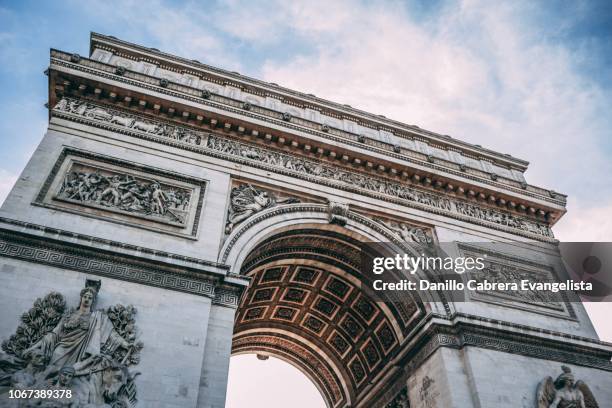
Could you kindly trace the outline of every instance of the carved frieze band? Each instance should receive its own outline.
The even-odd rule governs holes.
[[[168,269],[156,264],[146,264],[141,261],[131,263],[124,259],[110,255],[100,254],[86,248],[73,248],[61,245],[47,245],[37,240],[24,237],[5,231],[0,231],[0,256],[4,256],[66,269],[74,270],[84,273],[118,279],[212,298],[214,303],[234,307],[238,307],[238,300],[241,293],[240,289],[226,288],[216,288],[217,284],[214,279],[205,277],[195,277],[187,273],[183,277],[177,268]]]
[[[545,224],[505,212],[459,200],[448,198],[443,195],[419,190],[406,184],[383,178],[346,170],[330,165],[288,154],[274,151],[211,135],[207,137],[188,128],[180,132],[177,126],[168,125],[116,110],[69,98],[63,98],[54,109],[54,113],[72,120],[91,123],[96,126],[134,135],[143,138],[194,150],[210,155],[291,176],[388,201],[395,202],[422,210],[529,237],[547,241],[554,239],[551,229]],[[179,134],[190,136],[175,136]]]
[[[608,356],[596,356],[594,352],[581,348],[570,349],[566,347],[560,347],[558,343],[539,340],[528,339],[518,335],[513,335],[493,329],[488,334],[466,328],[453,333],[447,332],[447,328],[434,327],[429,335],[429,339],[416,353],[411,355],[410,359],[405,366],[408,373],[412,373],[434,352],[440,347],[461,348],[468,346],[484,348],[507,353],[520,355],[547,360],[551,360],[609,371],[612,371],[612,363]]]
[[[454,163],[447,162],[442,156],[434,159],[434,164],[430,160],[431,156],[410,148],[403,142],[404,148],[400,147],[401,153],[397,153],[397,144],[392,144],[367,137],[365,142],[359,140],[361,136],[329,126],[325,126],[296,117],[288,121],[282,119],[284,114],[274,111],[269,111],[253,101],[245,103],[221,95],[210,89],[203,91],[208,96],[202,97],[203,92],[172,82],[165,88],[153,85],[147,80],[143,81],[142,74],[127,72],[121,76],[109,73],[116,71],[103,64],[89,60],[85,65],[68,62],[70,55],[59,52],[53,51],[58,59],[52,58],[54,65],[80,70],[87,73],[111,79],[142,88],[189,100],[200,104],[223,109],[229,112],[277,124],[282,121],[283,126],[290,129],[313,134],[327,138],[334,142],[339,142],[372,150],[383,148],[387,155],[431,167],[432,169],[446,172],[487,184],[505,183],[504,187],[519,193],[564,205],[566,201],[564,196],[554,194],[548,190],[533,186],[529,186],[525,189],[515,180],[507,179],[504,174],[498,179],[492,180],[491,173],[470,167],[459,166]],[[211,79],[211,83],[226,84],[227,79],[221,82]],[[416,136],[411,136],[416,140],[427,143],[427,141]],[[432,144],[434,150],[440,147]],[[329,129],[324,132],[320,129]],[[469,155],[465,156],[476,158]]]

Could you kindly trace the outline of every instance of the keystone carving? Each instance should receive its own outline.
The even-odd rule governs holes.
[[[128,369],[138,364],[143,344],[137,338],[135,323],[136,309],[132,306],[115,305],[104,310],[94,308],[101,281],[88,280],[81,293],[78,308],[68,308],[64,297],[59,293],[53,292],[35,301],[31,309],[21,315],[21,323],[14,334],[2,343],[0,355],[0,404],[10,401],[7,397],[7,389],[62,389],[71,391],[71,398],[21,401],[28,407],[73,407],[78,408],[133,407],[137,405],[135,378],[140,372],[133,372]]]
[[[568,366],[562,366],[563,373],[558,376],[555,381],[549,376],[542,380],[538,386],[536,400],[536,408],[600,408],[588,386],[581,380],[576,382],[573,374]]]
[[[245,220],[253,215],[262,211],[280,204],[298,203],[300,200],[291,197],[282,199],[278,199],[273,193],[260,189],[256,188],[249,184],[245,184],[233,188],[230,195],[230,206],[225,230],[226,234],[230,234],[235,225]]]
[[[328,219],[330,224],[336,224],[341,226],[345,226],[348,222],[349,204],[343,203],[334,202],[330,201],[328,205]]]

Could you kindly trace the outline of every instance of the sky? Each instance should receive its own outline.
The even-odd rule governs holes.
[[[612,160],[612,6],[611,1],[481,1],[475,0],[345,1],[341,0],[176,2],[172,1],[64,1],[42,2],[0,0],[0,134],[0,202],[4,199],[44,133],[46,126],[47,79],[43,74],[49,60],[49,47],[88,55],[90,30],[102,33],[299,90],[490,148],[532,162],[525,176],[530,183],[568,194],[568,212],[553,230],[562,241],[612,241]],[[247,389],[250,378],[241,374],[254,367],[273,384],[275,376],[304,387],[305,402],[315,389],[293,368],[273,359],[264,362],[243,356],[232,360],[228,407],[241,407],[239,389]],[[603,324],[612,309],[607,305],[593,305],[589,311],[602,338],[612,341],[612,326]],[[249,399],[250,407],[288,406]],[[310,402],[302,407],[315,408],[319,405]],[[283,390],[291,397],[294,387]]]

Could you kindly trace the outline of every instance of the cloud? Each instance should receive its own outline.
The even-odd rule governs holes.
[[[97,21],[97,26],[102,27],[102,34],[114,35],[122,39],[144,45],[153,46],[163,51],[191,59],[196,59],[230,69],[241,69],[241,62],[238,51],[228,46],[228,42],[215,27],[218,24],[211,8],[199,2],[186,2],[181,4],[159,0],[152,0],[147,2],[133,1],[104,0],[85,3],[79,2],[72,2],[73,6],[80,13],[86,14]]]
[[[0,207],[10,191],[17,180],[18,176],[7,171],[3,169],[0,169]]]
[[[553,230],[556,238],[565,242],[612,242],[612,204],[599,207],[585,208],[573,204],[575,200],[570,200],[570,205],[568,205],[568,214],[560,220]]]
[[[264,79],[446,134],[528,160],[533,163],[527,175],[529,182],[572,194],[581,208],[586,206],[596,188],[601,201],[610,202],[612,195],[612,186],[605,180],[612,170],[604,144],[611,122],[607,111],[611,97],[598,83],[580,74],[575,62],[587,58],[583,48],[570,48],[550,40],[539,26],[527,24],[526,14],[536,12],[525,3],[499,4],[492,8],[488,2],[465,1],[441,8],[439,14],[425,22],[417,21],[403,6],[343,5],[345,18],[328,17],[336,24],[311,26],[303,22],[311,15],[327,16],[324,6],[314,4],[305,18],[288,19],[285,24],[318,51],[295,55],[287,60],[268,60],[261,71]]]

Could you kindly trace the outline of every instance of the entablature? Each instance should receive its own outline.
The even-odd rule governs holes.
[[[377,145],[358,140],[347,140],[329,135],[321,137],[281,118],[274,121],[263,120],[254,112],[238,107],[219,106],[212,98],[206,99],[190,94],[175,93],[174,84],[162,87],[159,80],[145,82],[134,80],[126,74],[121,75],[97,68],[88,67],[92,62],[81,57],[77,62],[70,54],[53,51],[50,75],[50,102],[53,107],[59,96],[68,95],[97,102],[109,103],[141,114],[152,115],[195,129],[222,132],[224,136],[242,139],[250,143],[259,144],[267,148],[293,152],[354,170],[368,172],[453,196],[466,197],[493,207],[507,209],[553,224],[564,211],[564,197],[546,190],[534,188],[512,188],[499,182],[459,171],[452,172],[432,160],[421,160],[394,152],[388,152]],[[180,99],[172,98],[178,95]]]
[[[403,138],[416,138],[426,144],[430,143],[434,149],[436,144],[441,148],[449,147],[459,153],[464,153],[489,162],[510,166],[522,172],[527,168],[528,162],[503,154],[442,135],[422,129],[415,125],[409,125],[388,119],[382,115],[376,115],[341,104],[322,99],[310,94],[305,94],[270,83],[207,65],[194,60],[190,60],[165,53],[158,50],[133,44],[108,36],[91,33],[90,54],[95,60],[126,68],[170,81],[203,89],[208,89],[206,85],[219,85],[225,88],[217,94],[227,95],[249,103],[249,96],[271,98],[278,102],[271,104],[273,108],[286,108],[280,113],[289,112],[293,109],[301,110],[298,116],[308,117],[322,126],[326,124],[331,127],[335,127],[334,119],[342,121],[339,127],[358,134],[368,133],[378,140],[397,141]]]
[[[271,96],[261,90],[256,92],[244,84],[238,87],[227,85],[227,79],[209,82],[201,71],[197,76],[196,70],[188,74],[184,65],[180,71],[176,66],[170,71],[161,68],[163,58],[157,60],[157,65],[151,63],[152,59],[145,58],[143,53],[147,48],[132,46],[140,49],[141,55],[137,58],[136,54],[130,56],[131,60],[113,59],[109,56],[93,55],[99,62],[78,57],[79,64],[94,67],[113,75],[119,72],[126,78],[135,79],[149,85],[162,85],[166,90],[177,91],[188,97],[198,99],[203,105],[216,106],[224,109],[248,112],[249,116],[281,126],[289,127],[332,142],[354,144],[369,150],[375,150],[393,160],[409,161],[415,164],[429,168],[433,171],[451,173],[455,176],[463,176],[530,195],[540,196],[561,206],[565,206],[565,196],[552,191],[528,185],[525,181],[522,173],[526,168],[527,162],[496,153],[490,156],[491,151],[451,139],[451,144],[446,139],[434,140],[421,135],[412,133],[399,138],[393,135],[394,130],[384,131],[384,124],[379,124],[376,128],[381,132],[378,136],[355,130],[353,125],[331,126],[316,120],[312,121],[312,117],[281,106],[276,103],[268,103]],[[73,59],[73,55],[53,50],[56,57],[60,56],[65,61]],[[253,91],[255,96],[265,98],[258,102],[245,96],[248,92]],[[232,88],[228,90],[216,89],[211,92],[206,84]],[[476,150],[463,149],[464,144]],[[264,82],[252,80],[259,84]],[[216,72],[222,70],[212,69]]]

